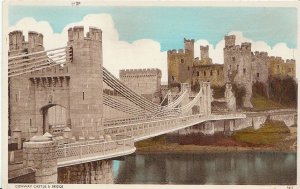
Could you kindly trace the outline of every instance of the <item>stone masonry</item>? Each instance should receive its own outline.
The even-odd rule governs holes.
[[[194,51],[194,40],[188,40],[184,39],[185,50],[184,51],[181,49],[177,51],[175,50],[168,51],[168,84],[176,83],[188,83],[192,85],[196,85],[202,82],[207,82],[207,81],[211,82],[212,86],[223,86],[224,82],[223,65],[219,64],[213,64],[212,60],[209,56],[209,46],[200,46],[201,59],[197,58],[199,57],[194,58],[194,53],[189,53],[190,51]]]
[[[140,95],[143,96],[148,99],[155,102],[158,100],[158,102],[160,102],[161,94],[161,76],[162,78],[161,70],[157,69],[127,69],[123,70],[120,70],[119,75],[120,80],[128,87],[135,92]]]
[[[224,74],[225,82],[229,82],[237,84],[240,87],[244,87],[246,92],[245,96],[243,100],[243,106],[246,107],[252,107],[252,105],[250,101],[252,94],[252,70],[251,59],[252,61],[251,52],[251,43],[247,43],[247,42],[241,44],[241,46],[237,45],[235,45],[235,37],[236,36],[233,35],[229,36],[225,36],[224,59]]]
[[[31,138],[29,142],[25,142],[24,144],[23,155],[23,166],[26,167],[30,167],[36,169],[35,176],[35,183],[52,184],[57,183],[57,156],[56,152],[57,148],[55,143],[51,140],[53,139],[43,136],[35,136]]]
[[[168,50],[168,85],[175,83],[189,83],[193,86],[203,81],[211,81],[212,87],[217,86],[224,86],[227,82],[231,82],[241,87],[243,86],[246,90],[246,94],[244,100],[244,107],[252,107],[250,100],[252,96],[252,85],[256,82],[261,82],[268,88],[268,79],[270,76],[283,77],[290,77],[295,78],[295,60],[289,59],[285,61],[280,57],[268,56],[267,52],[251,52],[251,43],[245,42],[240,45],[235,45],[236,36],[232,35],[224,36],[225,42],[225,46],[223,50],[224,56],[224,64],[213,64],[211,59],[209,56],[209,46],[200,46],[201,60],[198,57],[194,58],[194,53],[190,53],[194,48],[194,39],[188,40],[184,39],[185,50]]]
[[[35,135],[42,135],[49,130],[48,115],[48,109],[54,106],[59,106],[64,108],[67,122],[65,126],[70,127],[75,137],[81,136],[85,134],[89,135],[98,135],[101,131],[103,124],[103,101],[102,96],[103,92],[102,67],[102,30],[95,28],[90,28],[85,37],[83,27],[78,26],[68,29],[68,46],[72,46],[73,52],[73,61],[63,67],[57,66],[11,78],[9,80],[9,127],[11,131],[18,127],[22,132],[22,138],[28,139]],[[30,53],[44,50],[43,43],[43,35],[35,32],[28,32],[28,42],[26,42],[21,31],[14,31],[9,34],[9,55],[15,55],[21,53]]]
[[[192,40],[184,39],[184,45],[185,49],[175,50],[169,50],[167,54],[168,66],[168,85],[169,85],[175,82],[180,83],[190,83],[190,76],[192,72],[192,68],[194,56],[194,40]]]
[[[236,45],[235,42],[236,37],[234,35],[230,35],[225,37],[224,58],[224,74],[225,82],[233,82],[239,86],[243,86],[246,90],[246,94],[244,100],[244,107],[252,107],[250,100],[252,93],[252,84],[256,82],[262,82],[267,88],[268,84],[268,79],[270,76],[285,77],[290,77],[295,78],[295,60],[288,60],[284,61],[281,57],[277,57],[269,56],[267,52],[251,52],[251,43],[244,42],[240,45]]]

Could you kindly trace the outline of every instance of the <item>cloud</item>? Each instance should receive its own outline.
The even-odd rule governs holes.
[[[108,14],[89,14],[84,17],[82,21],[68,24],[64,28],[61,33],[54,33],[52,28],[48,22],[42,21],[36,21],[35,19],[27,17],[22,19],[16,23],[16,25],[9,28],[9,31],[18,30],[22,30],[26,40],[28,31],[36,31],[44,35],[44,43],[45,49],[51,49],[66,46],[67,42],[67,31],[70,27],[77,26],[84,26],[86,33],[88,30],[89,26],[98,27],[103,31],[103,65],[116,76],[118,77],[120,69],[141,68],[158,68],[162,70],[162,80],[167,81],[167,52],[161,52],[160,43],[150,39],[142,39],[129,43],[125,41],[120,41],[118,32],[114,25],[112,17]]]
[[[250,42],[252,51],[263,51],[268,52],[269,57],[270,56],[279,56],[283,58],[284,59],[290,59],[294,58],[298,61],[298,57],[293,57],[296,56],[296,50],[288,48],[286,44],[284,43],[279,43],[274,46],[275,47],[270,47],[266,42],[262,41],[254,41],[248,38],[244,37],[243,33],[239,31],[233,31],[228,34],[231,35],[236,35],[236,45],[241,45],[242,42]],[[224,63],[223,50],[225,43],[224,39],[220,41],[215,46],[209,43],[208,41],[204,40],[197,40],[195,43],[195,56],[201,57],[200,56],[200,45],[205,46],[205,45],[209,45],[209,54],[215,64],[216,63],[222,64]]]

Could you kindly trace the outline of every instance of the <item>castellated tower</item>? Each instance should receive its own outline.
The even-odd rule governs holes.
[[[243,87],[245,88],[246,92],[243,102],[243,106],[246,107],[252,107],[252,105],[250,101],[252,94],[252,76],[251,53],[251,43],[247,43],[247,42],[241,44],[241,46],[237,45],[235,45],[235,36],[231,35],[229,36],[225,36],[225,46],[223,50],[224,50],[224,76],[225,82],[231,82],[238,85],[238,86]]]
[[[212,64],[212,60],[213,59],[209,58],[209,46],[207,45],[205,46],[200,46],[201,62],[204,64]]]
[[[9,85],[8,83],[9,109],[9,132],[16,130],[16,129],[21,130],[22,136],[24,138],[29,138],[31,132],[37,132],[37,130],[34,126],[35,120],[35,108],[33,103],[31,103],[31,99],[34,99],[34,87],[31,83],[29,79],[31,77],[31,73],[27,73],[19,76],[8,79]],[[9,33],[9,56],[15,56],[19,54],[30,53],[36,52],[44,50],[43,43],[43,35],[39,33],[35,32],[28,32],[28,41],[26,41],[22,31],[13,31]]]
[[[70,81],[70,116],[72,128],[72,132],[76,135],[82,135],[91,136],[101,134],[103,127],[103,90],[102,65],[103,67],[102,44],[102,31],[99,29],[90,27],[85,37],[84,34],[84,27],[76,26],[68,30],[68,46],[72,46],[73,50],[73,61],[69,65],[69,72],[72,77]]]
[[[234,35],[228,35],[230,36],[225,36],[225,48],[228,48],[236,46],[235,45],[236,36]]]
[[[173,83],[190,83],[191,78],[190,77],[192,70],[191,68],[193,64],[194,54],[194,39],[185,39],[184,37],[184,51],[183,49],[179,49],[178,51],[174,49],[173,50],[169,50],[167,55],[168,63],[168,85],[169,85]]]
[[[188,39],[184,38],[184,44],[185,54],[186,54],[188,58],[192,58],[193,60],[194,56],[194,39]]]

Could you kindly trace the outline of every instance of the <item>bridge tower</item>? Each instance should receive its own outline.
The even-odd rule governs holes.
[[[200,112],[202,113],[207,116],[209,116],[211,114],[211,110],[212,94],[210,84],[210,82],[203,82],[201,85],[203,91],[203,95],[200,101],[200,106],[203,110]]]
[[[9,78],[8,83],[9,117],[9,134],[14,134],[10,132],[16,130],[21,130],[22,134],[22,138],[30,138],[30,132],[37,132],[35,125],[35,112],[34,103],[32,100],[34,97],[34,88],[31,84],[30,79],[31,73],[27,73],[17,77]],[[28,40],[26,41],[22,31],[13,31],[9,33],[9,56],[15,56],[19,54],[25,54],[32,53],[44,50],[43,43],[43,34],[31,31],[28,32]]]
[[[72,46],[73,50],[73,60],[68,67],[71,78],[70,83],[70,120],[73,134],[79,136],[96,136],[102,133],[103,119],[103,89],[102,67],[103,63],[102,50],[102,31],[96,28],[90,27],[85,37],[84,34],[84,27],[80,26],[76,26],[68,30],[68,46]]]

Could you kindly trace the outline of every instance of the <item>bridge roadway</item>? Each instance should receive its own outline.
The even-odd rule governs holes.
[[[88,162],[113,158],[120,156],[124,156],[135,152],[134,142],[140,141],[171,132],[189,127],[206,121],[229,120],[246,118],[246,115],[241,113],[233,113],[229,114],[216,114],[206,115],[200,114],[159,120],[130,124],[113,126],[105,127],[103,132],[107,135],[116,136],[111,141],[97,140],[91,141],[79,142],[68,144],[62,144],[58,146],[57,154],[58,162],[58,167],[61,167]]]

